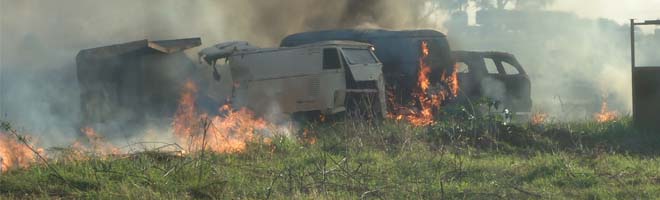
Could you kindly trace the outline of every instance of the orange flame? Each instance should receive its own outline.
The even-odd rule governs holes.
[[[601,108],[600,112],[595,114],[595,118],[597,122],[602,123],[612,121],[616,119],[618,117],[616,112],[614,111],[609,111],[608,109],[607,102],[605,98],[603,98],[603,100],[601,104]]]
[[[196,110],[195,97],[197,90],[193,82],[189,81],[185,84],[173,124],[174,134],[184,145],[188,152],[198,151],[204,149],[219,153],[235,153],[244,151],[248,143],[255,140],[255,136],[258,131],[267,129],[273,126],[263,119],[255,117],[253,112],[245,108],[235,110],[229,104],[224,105],[218,110],[225,115],[209,117],[207,114],[198,114]]]
[[[268,123],[264,120],[260,118],[255,118],[253,113],[246,108],[242,108],[236,111],[232,110],[231,106],[227,105],[221,106],[221,112],[227,112],[226,116],[215,116],[211,122],[207,135],[208,140],[206,145],[211,151],[222,153],[228,153],[241,152],[246,149],[247,143],[254,140],[256,132],[267,128]],[[199,146],[204,141],[197,141]]]
[[[422,41],[420,48],[421,48],[422,55],[419,59],[419,67],[417,79],[417,84],[418,88],[412,94],[420,104],[417,106],[414,104],[410,107],[408,107],[396,104],[394,100],[395,96],[391,93],[388,93],[390,106],[393,108],[393,113],[388,113],[388,117],[398,120],[406,119],[408,121],[413,125],[420,126],[428,125],[434,123],[433,112],[435,110],[439,110],[441,105],[450,95],[456,97],[458,93],[459,85],[457,75],[457,71],[458,65],[455,65],[452,73],[448,77],[444,72],[440,78],[440,80],[449,86],[449,91],[442,89],[438,91],[430,91],[431,82],[429,76],[432,71],[431,67],[425,62],[430,53],[427,41]],[[419,107],[419,110],[411,108],[413,107]]]
[[[319,116],[319,121],[321,122],[325,122],[326,118],[326,116],[325,115],[321,113]]]
[[[303,128],[303,135],[302,140],[310,144],[314,144],[318,141],[317,140],[315,136],[314,137],[315,133],[312,133],[309,129],[305,128],[304,130]]]
[[[6,133],[0,132],[0,172],[4,172],[8,170],[26,168],[37,161],[37,154],[47,158],[43,148],[35,147],[28,143],[28,146],[17,139]],[[89,143],[93,148],[91,149],[80,141],[75,141],[71,146],[73,152],[64,159],[73,160],[82,160],[87,158],[84,154],[84,152],[92,150],[94,152],[104,156],[112,154],[120,154],[120,149],[104,141],[103,137],[96,133],[92,128],[87,127],[81,129],[87,138]],[[29,142],[29,135],[25,137]]]
[[[177,110],[174,117],[173,126],[175,136],[179,138],[186,138],[192,136],[197,124],[199,120],[199,117],[196,111],[195,100],[195,95],[197,92],[197,88],[195,84],[191,81],[187,81],[184,86],[182,91]]]
[[[415,125],[421,126],[426,125],[433,123],[433,114],[432,110],[434,107],[438,107],[441,100],[436,94],[431,94],[431,96],[428,96],[428,90],[430,86],[429,74],[431,73],[431,67],[426,64],[425,61],[429,54],[428,44],[426,41],[422,41],[421,47],[422,53],[422,57],[419,58],[419,63],[420,67],[418,73],[418,89],[414,95],[418,98],[420,104],[419,106],[421,110],[417,112],[412,115],[407,116],[408,121]]]
[[[451,75],[448,76],[443,72],[441,79],[444,82],[448,85],[450,90],[453,97],[457,97],[458,95],[459,86],[458,77],[458,73],[459,64],[457,63],[455,63]]]
[[[113,145],[105,141],[104,137],[98,134],[93,128],[89,127],[85,127],[80,130],[85,134],[86,138],[91,146],[91,150],[95,153],[102,155],[116,155],[121,153],[121,150]],[[81,150],[89,150],[83,146],[79,142],[75,142],[73,146],[74,149]]]
[[[429,73],[431,72],[431,68],[423,61],[428,57],[429,53],[428,45],[426,41],[423,41],[421,45],[422,51],[422,57],[419,58],[420,68],[418,74],[418,84],[419,88],[422,92],[426,92],[430,86],[430,81],[428,77]]]
[[[536,125],[542,124],[542,123],[546,122],[547,118],[548,118],[548,114],[547,113],[537,112],[539,113],[534,113],[531,118],[531,124]]]
[[[15,138],[7,134],[0,132],[0,172],[4,172],[12,169],[27,168],[31,164],[36,161],[36,156],[28,147],[21,143]],[[37,151],[42,151],[41,149]]]

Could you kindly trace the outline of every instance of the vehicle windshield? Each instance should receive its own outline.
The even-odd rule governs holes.
[[[370,51],[369,49],[346,48],[345,48],[344,47],[343,52],[346,58],[350,64],[367,64],[378,63],[378,62],[374,56]]]

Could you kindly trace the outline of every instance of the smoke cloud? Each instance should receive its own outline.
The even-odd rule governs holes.
[[[313,0],[275,0],[271,1],[213,0],[188,1],[168,0],[140,0],[95,1],[73,0],[50,1],[30,0],[0,0],[0,118],[14,123],[47,145],[66,145],[78,136],[80,117],[80,91],[76,76],[75,57],[78,50],[144,39],[150,40],[202,37],[203,47],[229,40],[245,40],[260,46],[276,46],[280,39],[289,34],[303,31],[338,28],[377,27],[393,29],[437,27],[440,23],[436,21],[422,20],[428,13],[420,12],[427,5],[421,0],[403,1],[391,0],[335,1]],[[220,87],[218,91],[222,93],[229,89]]]
[[[533,86],[533,99],[536,105],[557,105],[557,98],[563,98],[564,104],[553,108],[566,107],[570,99],[585,99],[572,94],[583,94],[585,90],[594,92],[587,95],[599,102],[600,95],[609,94],[616,106],[623,111],[629,110],[629,75],[627,71],[626,26],[606,20],[583,19],[571,13],[536,10],[520,15],[531,20],[502,25],[474,27],[453,22],[462,20],[455,16],[449,23],[444,24],[452,10],[441,1],[419,0],[402,1],[398,0],[272,0],[268,1],[246,0],[206,0],[190,1],[168,0],[125,0],[103,1],[67,0],[50,1],[32,0],[0,0],[0,118],[12,121],[36,137],[52,145],[66,144],[77,136],[80,118],[79,91],[74,60],[76,53],[83,49],[144,39],[156,40],[195,37],[202,37],[203,47],[229,40],[245,40],[259,46],[276,46],[285,35],[305,31],[341,28],[371,28],[404,29],[430,28],[448,31],[454,49],[507,51],[515,54],[530,74]],[[496,14],[491,17],[498,23],[504,21],[513,15]],[[584,103],[596,107],[601,104]],[[228,88],[217,88],[220,93]]]
[[[535,111],[549,112],[558,120],[578,120],[593,119],[593,113],[600,111],[600,102],[607,101],[610,110],[615,110],[621,115],[629,114],[632,106],[631,94],[629,26],[609,19],[599,18],[595,19],[582,17],[571,12],[547,10],[544,6],[530,7],[517,7],[509,5],[503,8],[488,7],[486,6],[473,8],[473,14],[454,10],[451,19],[445,23],[453,49],[488,51],[505,51],[515,54],[529,75],[532,83],[532,96]],[[648,34],[638,30],[638,50],[640,54],[637,59],[641,63],[659,63],[652,46],[660,45],[659,34]],[[588,9],[589,4],[579,4]],[[469,15],[474,20],[467,20]],[[467,21],[475,21],[468,25]]]

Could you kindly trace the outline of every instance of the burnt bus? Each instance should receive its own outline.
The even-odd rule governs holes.
[[[440,32],[432,30],[419,30],[397,31],[370,29],[346,29],[342,30],[331,30],[299,33],[287,36],[281,42],[280,46],[285,47],[289,47],[331,40],[348,40],[372,44],[375,48],[375,53],[382,63],[386,83],[389,91],[394,93],[397,103],[404,104],[414,99],[410,94],[417,88],[417,76],[419,71],[422,54],[422,43],[426,42],[429,50],[429,54],[423,62],[433,69],[430,74],[430,80],[432,85],[437,85],[441,83],[440,79],[443,72],[450,74],[453,70],[453,64],[449,44],[444,34]]]

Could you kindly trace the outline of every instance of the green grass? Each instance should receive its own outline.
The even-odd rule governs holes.
[[[634,131],[628,117],[618,121],[602,124],[591,122],[551,123],[538,126],[526,125],[505,126],[494,120],[447,120],[429,127],[412,127],[404,123],[389,121],[376,123],[340,121],[323,124],[310,124],[305,127],[319,139],[313,145],[294,138],[274,138],[272,144],[252,143],[244,153],[177,156],[161,152],[149,151],[135,154],[83,160],[51,159],[51,166],[60,174],[60,178],[44,165],[36,165],[24,170],[16,170],[0,175],[0,199],[45,198],[140,199],[216,198],[221,199],[353,199],[361,198],[404,199],[650,199],[660,198],[660,135]]]

